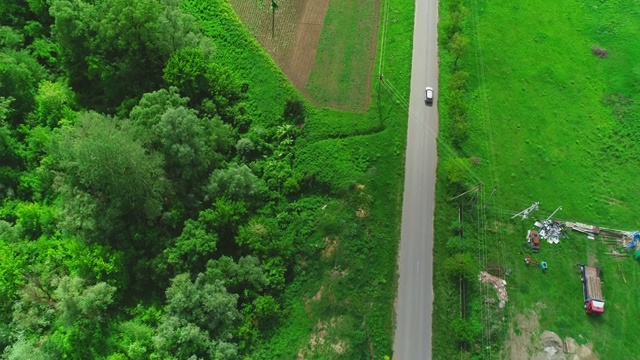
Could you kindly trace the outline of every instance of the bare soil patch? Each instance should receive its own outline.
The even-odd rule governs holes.
[[[242,21],[280,67],[297,89],[303,92],[312,70],[325,16],[329,6],[330,0],[278,0],[279,5],[274,17],[270,9],[271,0],[229,0],[232,6]]]
[[[366,111],[370,105],[374,63],[377,51],[380,4],[380,0],[367,0],[363,2],[355,2],[348,0],[278,0],[279,6],[274,17],[270,9],[271,0],[229,0],[232,6],[244,24],[299,91],[315,104],[350,111]],[[332,8],[332,24],[326,25],[326,18],[331,2]]]
[[[528,359],[537,360],[598,360],[599,356],[593,352],[593,346],[591,342],[580,345],[575,339],[568,337],[564,340],[556,333],[549,331],[541,331],[539,323],[539,315],[535,310],[530,310],[525,314],[517,314],[515,318],[516,324],[510,324],[509,335],[505,348],[506,354],[501,354],[500,358],[515,360]],[[545,308],[544,304],[538,303],[535,308]]]
[[[509,335],[505,349],[507,355],[502,358],[514,360],[529,359],[529,353],[534,351],[533,338],[539,331],[539,316],[535,311],[531,311],[526,314],[517,314],[515,318],[516,320],[516,324],[511,324],[509,330]]]
[[[309,339],[307,348],[301,349],[298,351],[297,360],[301,360],[305,359],[305,355],[310,355],[316,353],[323,353],[331,358],[344,353],[347,347],[346,343],[339,339],[333,338],[331,335],[331,330],[338,326],[342,320],[339,316],[326,321],[319,320],[314,327],[314,331]],[[333,356],[329,355],[333,352]]]
[[[322,252],[322,256],[325,258],[328,258],[332,256],[338,244],[338,238],[336,237],[324,237],[325,247]]]

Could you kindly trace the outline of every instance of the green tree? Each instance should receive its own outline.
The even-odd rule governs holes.
[[[237,233],[238,227],[246,222],[246,218],[249,211],[247,204],[243,201],[237,201],[231,200],[225,197],[218,197],[214,202],[209,209],[201,211],[199,215],[199,221],[206,222],[207,226],[219,236],[221,240],[227,243],[231,242]]]
[[[53,19],[49,13],[49,10],[51,1],[47,0],[26,0],[29,9],[38,23],[45,27],[50,27],[53,23]]]
[[[463,54],[466,50],[468,43],[468,38],[458,31],[453,34],[453,35],[449,41],[448,46],[449,52],[453,55],[455,59],[454,64],[454,68],[457,68],[458,61]]]
[[[55,20],[52,32],[62,50],[62,60],[69,72],[70,84],[79,95],[79,101],[83,105],[105,110],[114,110],[124,99],[133,98],[160,86],[162,79],[162,71],[171,54],[182,47],[193,45],[198,40],[194,34],[196,27],[193,18],[179,11],[178,1],[168,0],[108,0],[102,1],[60,0],[52,0],[51,13]]]
[[[225,286],[229,292],[239,295],[242,302],[252,301],[258,297],[263,290],[269,285],[269,281],[262,266],[257,258],[252,256],[241,257],[236,263],[231,257],[223,256],[218,259],[209,261],[207,265],[206,274],[207,278],[211,280],[218,280],[223,281]]]
[[[158,355],[164,358],[187,359],[192,357],[202,359],[237,359],[237,346],[233,341],[233,335],[241,317],[237,307],[237,295],[229,294],[221,281],[207,281],[205,274],[199,274],[193,283],[187,274],[182,274],[175,277],[166,293],[167,297],[167,304],[165,308],[165,314],[160,321],[155,338],[155,342],[158,350]]]
[[[34,240],[43,235],[53,235],[55,231],[55,222],[54,207],[43,205],[36,203],[20,202],[16,208],[16,214],[17,218],[16,222],[23,238]]]
[[[163,254],[157,261],[156,267],[160,273],[166,274],[169,265],[173,271],[171,276],[184,272],[198,273],[204,271],[206,263],[215,256],[217,245],[220,239],[228,244],[232,242],[239,224],[243,222],[247,212],[245,204],[224,198],[218,198],[211,208],[200,212],[197,220],[190,219],[185,222],[182,234],[173,241],[171,245],[164,250]]]
[[[19,27],[23,25],[28,14],[28,9],[27,5],[24,0],[3,0],[0,4],[0,23],[4,25],[8,25],[14,27]]]
[[[34,108],[35,102],[34,96],[39,82],[44,76],[44,71],[34,58],[24,51],[5,50],[0,50],[0,98],[12,98],[10,106],[12,110],[7,116],[7,120],[15,127],[24,122],[26,115]]]
[[[61,121],[65,120],[68,122],[74,120],[75,114],[72,109],[76,106],[73,92],[68,88],[64,82],[58,81],[56,82],[44,81],[39,84],[37,93],[35,97],[36,106],[35,117],[38,125],[47,126],[51,128],[56,128]]]
[[[454,91],[464,91],[466,88],[470,74],[465,71],[460,70],[453,72],[450,79],[451,89]]]
[[[259,323],[258,327],[265,328],[265,324],[267,325],[275,323],[282,315],[282,310],[280,305],[273,296],[269,295],[263,295],[255,299],[253,303],[254,310],[253,313],[255,320]]]
[[[233,137],[228,126],[217,119],[200,119],[193,110],[188,109],[184,106],[188,99],[180,97],[175,86],[167,90],[161,90],[151,93],[145,94],[138,105],[131,112],[130,116],[133,122],[137,136],[142,140],[145,147],[150,150],[162,154],[165,160],[165,171],[174,187],[175,194],[182,205],[191,210],[196,210],[200,208],[201,200],[204,196],[203,191],[209,174],[220,165],[225,155],[232,146]]]
[[[241,159],[248,162],[251,157],[255,149],[255,147],[253,143],[250,139],[246,138],[242,138],[237,141],[237,142],[235,146],[237,154],[239,155]]]
[[[47,344],[43,347],[40,343],[40,339],[28,339],[24,337],[19,337],[15,342],[6,348],[3,353],[5,359],[10,360],[49,360],[53,358],[46,348]]]
[[[452,256],[448,257],[444,264],[445,271],[452,277],[456,278],[461,277],[468,281],[474,281],[477,277],[479,272],[479,268],[477,262],[470,253],[466,252],[461,253],[457,253]]]
[[[449,253],[453,254],[457,253],[462,252],[469,246],[469,244],[465,244],[461,237],[459,236],[455,236],[448,239],[446,244],[448,249]]]
[[[129,116],[135,125],[136,129],[139,130],[138,136],[144,139],[148,142],[154,142],[154,136],[147,134],[152,127],[156,125],[166,111],[173,108],[186,107],[189,99],[180,96],[178,88],[170,86],[168,90],[162,89],[152,92],[144,94],[137,105],[132,110]]]
[[[247,225],[241,227],[238,235],[235,240],[238,244],[251,250],[251,252],[263,259],[279,257],[286,259],[291,256],[294,250],[293,240],[290,235],[284,232],[278,223],[277,219],[263,216],[258,216],[251,219]]]
[[[213,103],[215,110],[210,116],[219,115],[225,122],[234,123],[234,113],[232,109],[241,99],[240,85],[231,72],[214,62],[200,48],[188,48],[176,52],[171,56],[164,70],[164,78],[169,85],[178,87],[184,95],[190,98],[191,105],[196,107],[202,104],[203,100],[210,99]]]
[[[447,39],[449,39],[457,32],[461,31],[463,22],[465,18],[469,13],[469,9],[464,6],[464,0],[452,0],[448,5],[449,8],[447,14],[448,14],[447,18],[444,23],[444,27]]]
[[[458,343],[468,344],[472,344],[473,340],[473,333],[472,328],[469,322],[461,318],[455,318],[450,324],[452,332],[452,336],[455,338]]]
[[[0,49],[6,49],[19,50],[22,48],[24,41],[24,36],[20,33],[12,28],[8,26],[0,26]]]
[[[153,352],[155,346],[153,340],[154,332],[157,321],[162,312],[154,307],[147,308],[139,304],[134,310],[134,319],[115,324],[110,328],[110,343],[114,350],[107,360],[148,360]]]
[[[6,98],[0,97],[0,190],[4,194],[9,195],[15,193],[19,183],[19,173],[23,166],[23,160],[20,155],[23,147],[16,137],[15,131],[9,126],[5,120],[10,112],[10,106],[11,100]]]
[[[107,309],[113,302],[113,298],[116,288],[105,283],[98,283],[94,285],[86,285],[83,279],[73,276],[64,276],[60,277],[52,277],[45,281],[38,277],[32,277],[22,290],[20,298],[14,306],[13,317],[13,327],[20,334],[30,336],[40,336],[41,352],[51,358],[82,359],[92,357],[105,351],[104,325],[108,322]],[[7,357],[21,358],[29,343],[18,342],[18,346],[14,346],[8,350]]]
[[[105,313],[108,306],[112,304],[114,295],[116,288],[103,282],[87,287],[84,286],[85,281],[78,277],[63,277],[59,282],[54,294],[58,302],[56,310],[60,312],[60,320],[64,326],[72,326],[82,319],[92,322],[103,322],[108,320]]]
[[[161,116],[160,121],[151,128],[155,138],[154,148],[164,155],[166,172],[178,189],[178,193],[183,196],[189,193],[189,189],[197,189],[202,187],[212,168],[218,167],[222,160],[220,156],[210,144],[203,121],[198,118],[193,111],[190,111],[183,107],[169,109]]]
[[[208,231],[206,224],[202,222],[191,220],[187,220],[181,235],[175,241],[175,243],[164,251],[166,258],[166,265],[170,265],[174,269],[174,273],[188,271],[192,269],[203,269],[205,264],[213,255],[217,247],[218,238],[215,233]]]
[[[241,200],[254,201],[260,198],[265,192],[264,183],[245,165],[233,165],[226,169],[215,170],[211,175],[207,189],[209,198],[215,199],[220,196],[226,196],[231,199],[236,200]]]
[[[443,166],[443,170],[445,174],[447,180],[452,187],[452,190],[457,191],[464,191],[468,190],[469,186],[469,173],[471,166],[471,161],[467,158],[451,158],[444,161]]]
[[[54,140],[52,156],[57,162],[59,171],[55,186],[60,196],[61,220],[66,230],[74,232],[79,231],[93,239],[108,240],[112,239],[129,240],[129,226],[157,218],[161,211],[163,195],[166,188],[161,158],[149,153],[133,138],[131,129],[124,122],[121,127],[116,127],[116,121],[95,113],[84,113],[79,116],[76,126],[63,128]]]
[[[294,125],[299,126],[303,125],[306,119],[306,110],[304,106],[303,101],[298,99],[288,99],[285,105],[283,116],[285,123]]]

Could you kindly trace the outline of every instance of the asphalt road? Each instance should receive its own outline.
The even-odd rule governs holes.
[[[399,252],[399,286],[396,305],[396,327],[393,360],[421,360],[432,359],[431,333],[432,325],[433,291],[432,283],[433,265],[433,218],[435,203],[436,136],[438,129],[438,115],[437,111],[438,93],[437,33],[438,9],[437,0],[416,0],[416,8],[415,12],[409,118],[406,156],[401,237]],[[433,107],[426,106],[424,100],[426,86],[432,87],[435,93]]]

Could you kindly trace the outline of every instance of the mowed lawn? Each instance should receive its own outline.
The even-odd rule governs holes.
[[[538,259],[549,261],[550,271],[546,274],[524,266],[524,236],[534,221],[508,220],[512,215],[539,200],[542,208],[535,216],[545,219],[558,205],[563,207],[555,218],[626,230],[640,230],[640,155],[638,141],[640,134],[640,3],[634,0],[604,1],[557,0],[553,1],[506,2],[472,1],[468,4],[472,10],[466,30],[472,45],[460,64],[472,73],[471,92],[468,101],[473,134],[465,150],[468,156],[479,156],[483,163],[474,169],[489,190],[498,188],[489,208],[490,219],[500,220],[499,233],[488,240],[489,261],[514,269],[508,281],[511,309],[506,312],[508,319],[532,309],[539,313],[541,330],[555,331],[562,337],[572,336],[580,343],[593,342],[595,351],[603,359],[633,358],[635,339],[640,327],[637,317],[637,300],[640,296],[640,266],[631,256],[620,259],[605,254],[613,250],[598,240],[589,240],[576,232],[558,245],[543,244]],[[602,267],[605,273],[603,290],[608,310],[602,318],[588,318],[582,309],[582,292],[579,275],[575,266],[577,262],[592,262]],[[597,58],[590,50],[596,44],[608,50],[607,58]]]
[[[312,72],[306,87],[307,94],[315,104],[344,110],[357,111],[367,111],[371,98],[372,78],[378,40],[378,31],[380,8],[380,0],[364,0],[360,1],[340,0],[332,0],[325,19]]]

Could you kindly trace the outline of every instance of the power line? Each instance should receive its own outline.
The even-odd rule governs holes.
[[[391,82],[383,78],[382,82],[385,87],[391,94],[394,99],[400,103],[403,107],[407,109],[409,115],[409,119],[415,121],[419,127],[434,139],[441,149],[445,150],[445,155],[447,155],[454,159],[459,157],[455,150],[447,144],[439,141],[435,130],[423,121],[420,120],[406,99],[400,95],[399,91],[395,88]],[[463,169],[470,176],[472,181],[479,184],[484,183],[479,174],[475,173],[472,169],[463,162],[459,162],[455,164]]]

